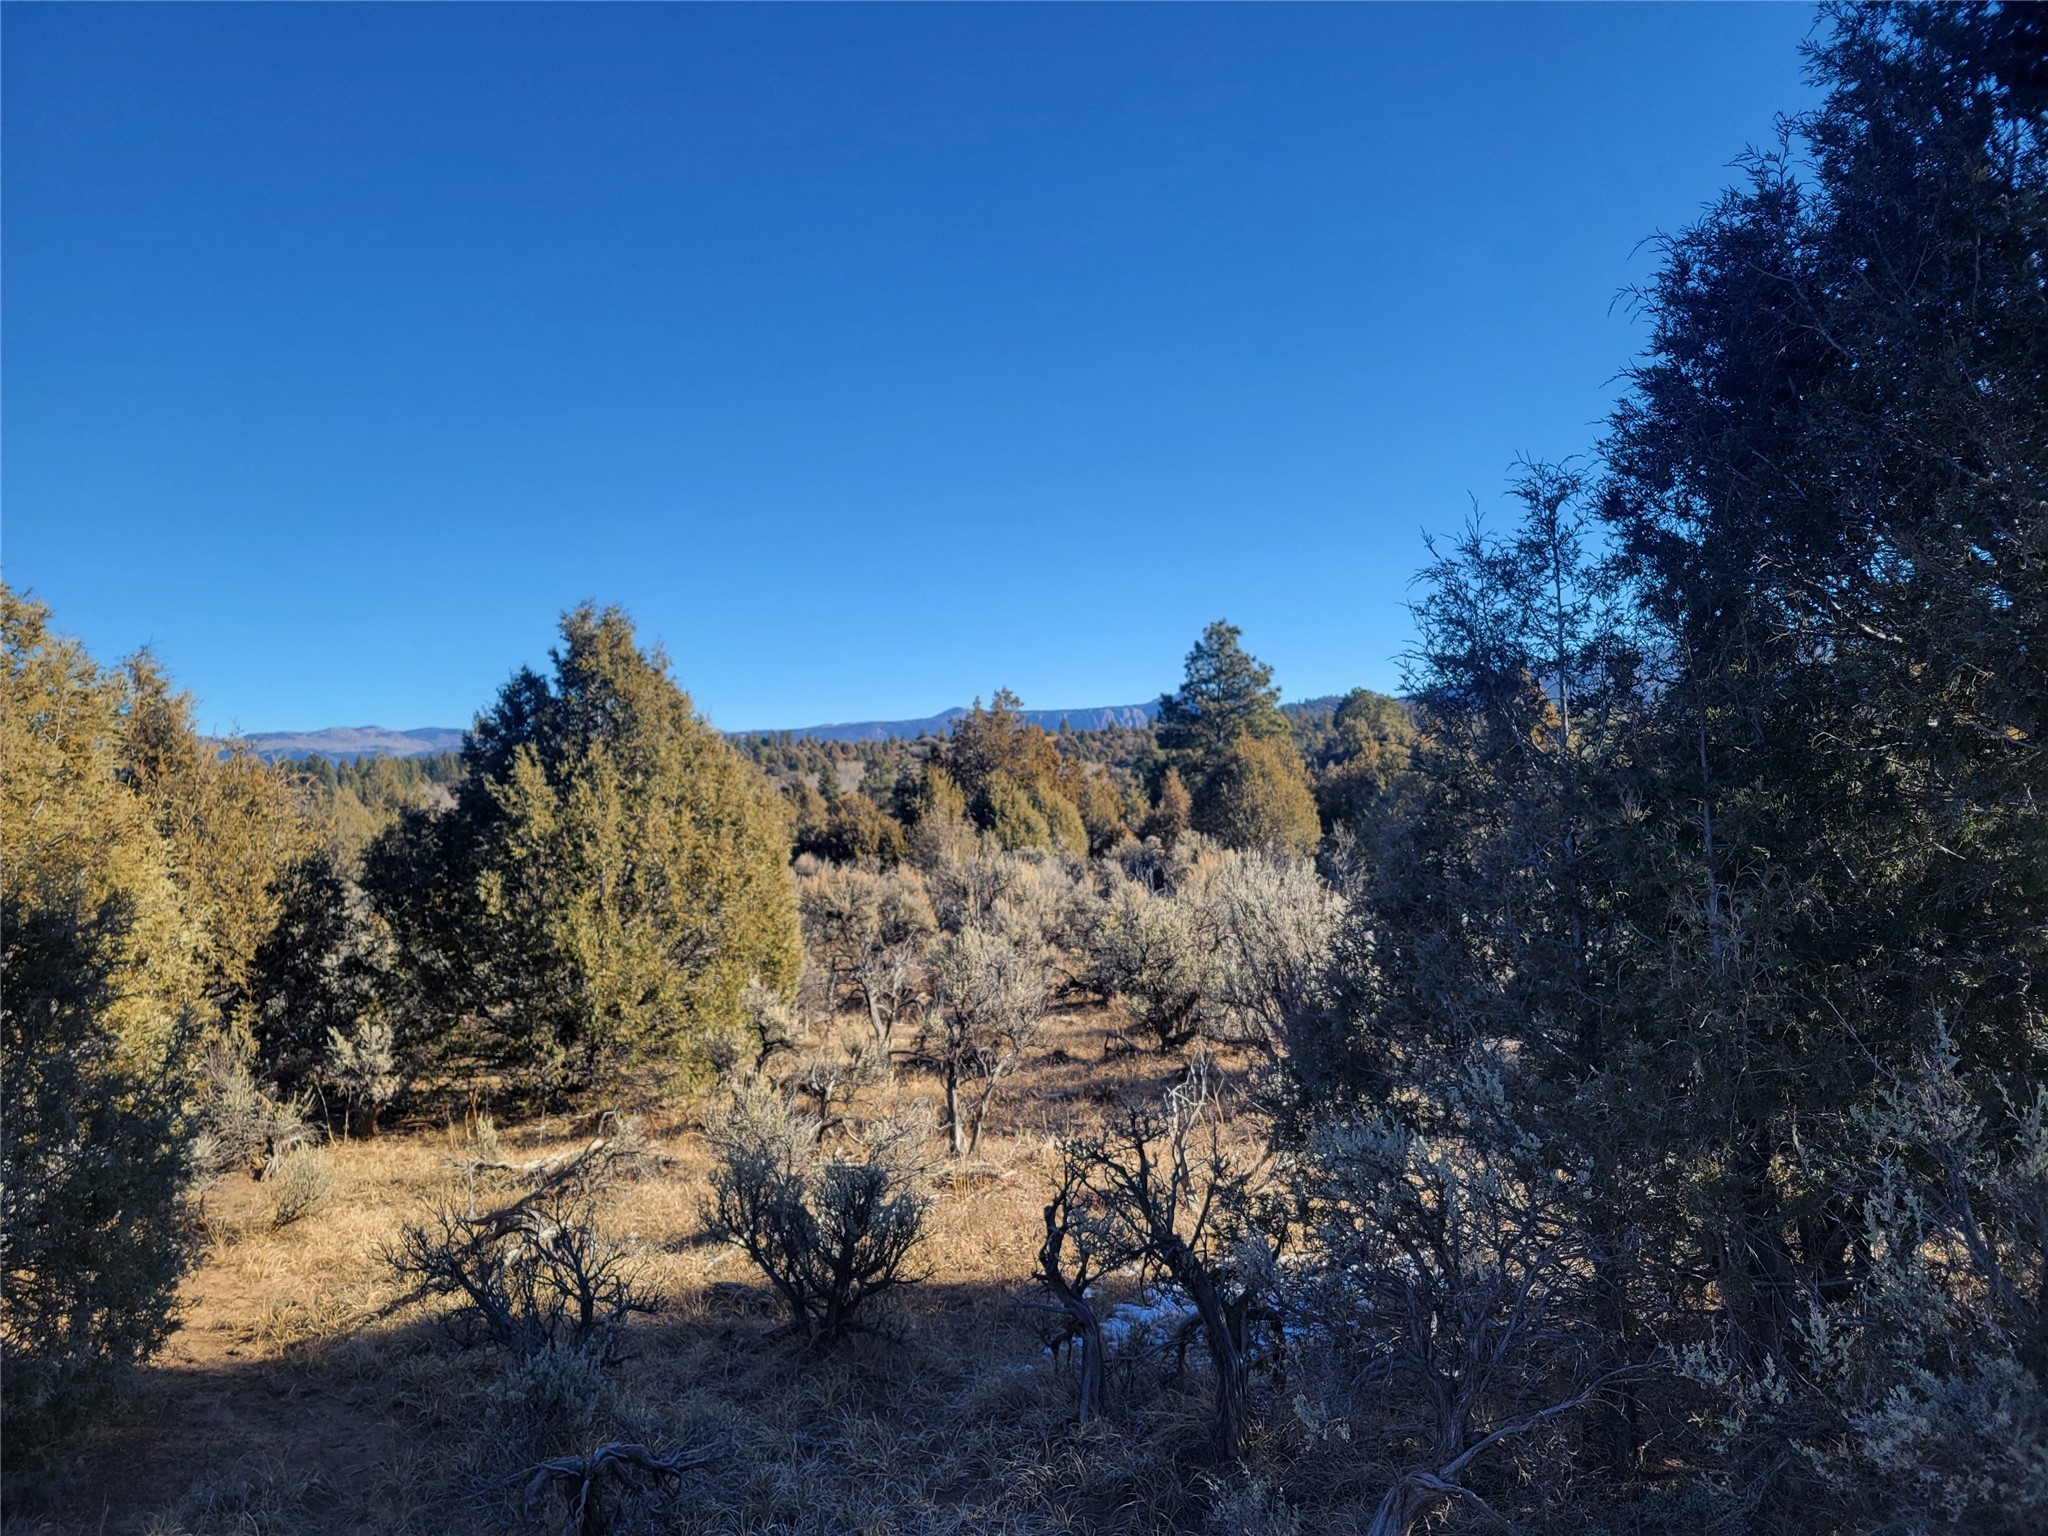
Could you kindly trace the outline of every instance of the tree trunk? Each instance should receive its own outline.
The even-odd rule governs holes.
[[[863,993],[872,1031],[876,1040],[884,1072],[891,1081],[894,1077],[894,1061],[891,1047],[893,1027],[893,1021],[886,1018],[877,998],[873,991],[864,986]]]
[[[1240,1319],[1224,1302],[1221,1294],[1194,1254],[1181,1244],[1168,1267],[1196,1307],[1211,1356],[1214,1378],[1215,1432],[1219,1454],[1229,1461],[1240,1460],[1249,1425],[1248,1366]]]
[[[1077,1369],[1078,1423],[1085,1425],[1101,1414],[1105,1391],[1105,1351],[1099,1322],[1089,1302],[1062,1282],[1049,1287],[1071,1322],[1078,1351]]]
[[[1101,1412],[1105,1392],[1106,1360],[1099,1322],[1085,1294],[1086,1266],[1077,1271],[1077,1281],[1069,1282],[1061,1265],[1066,1229],[1058,1220],[1058,1202],[1045,1206],[1044,1215],[1047,1236],[1039,1254],[1041,1278],[1046,1288],[1069,1318],[1080,1351],[1077,1367],[1078,1389],[1078,1423],[1086,1425]]]
[[[998,1082],[1006,1066],[1007,1062],[998,1064],[988,1077],[975,1109],[967,1149],[970,1154],[977,1153],[989,1107],[997,1089]]]
[[[1431,1486],[1435,1478],[1420,1479],[1411,1475],[1389,1489],[1377,1509],[1365,1536],[1410,1536],[1415,1526],[1449,1496],[1441,1488]]]
[[[945,1105],[951,1140],[952,1155],[957,1159],[966,1156],[965,1134],[960,1112],[958,1068],[949,1062],[944,1072]]]

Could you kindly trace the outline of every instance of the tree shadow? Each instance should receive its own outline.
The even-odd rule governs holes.
[[[734,1279],[693,1290],[625,1330],[620,1361],[605,1373],[619,1400],[618,1423],[664,1448],[718,1442],[730,1452],[671,1496],[722,1524],[785,1529],[808,1499],[840,1510],[823,1528],[863,1529],[890,1507],[907,1512],[888,1530],[955,1524],[1018,1499],[1052,1500],[1100,1516],[1102,1529],[1172,1529],[1131,1509],[1185,1510],[1204,1465],[1204,1409],[1196,1382],[1128,1404],[1124,1422],[1075,1434],[1071,1371],[1020,1282],[930,1282],[904,1290],[826,1356],[807,1353],[767,1285]],[[128,1393],[43,1474],[9,1478],[9,1530],[73,1533],[448,1532],[517,1529],[520,1475],[532,1466],[487,1428],[501,1414],[517,1416],[521,1386],[502,1350],[459,1347],[438,1320],[417,1317],[376,1323],[262,1359],[160,1364],[138,1371]]]

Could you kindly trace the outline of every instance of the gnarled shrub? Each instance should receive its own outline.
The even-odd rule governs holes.
[[[708,1131],[717,1159],[705,1212],[707,1223],[742,1249],[770,1282],[789,1310],[791,1327],[814,1351],[828,1349],[857,1324],[858,1315],[875,1297],[920,1278],[909,1265],[923,1232],[929,1202],[918,1183],[908,1135],[892,1124],[869,1126],[856,1144],[857,1156],[823,1150],[818,1122],[767,1093],[751,1091],[739,1095],[725,1117]]]

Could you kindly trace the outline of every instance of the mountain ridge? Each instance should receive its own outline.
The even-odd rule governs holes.
[[[413,757],[460,750],[466,728],[426,727],[399,730],[369,725],[328,727],[298,732],[250,732],[237,739],[267,761],[319,756],[341,761],[373,756]],[[858,743],[943,734],[970,711],[958,706],[930,716],[896,720],[828,723],[796,728],[741,729],[723,733],[733,739],[768,737]],[[1064,723],[1079,731],[1112,727],[1140,728],[1158,717],[1158,701],[1139,704],[1017,711],[1019,718],[1055,731]],[[1326,714],[1338,704],[1340,695],[1289,702],[1281,707],[1292,715]]]
[[[374,725],[325,727],[306,731],[248,732],[238,739],[258,755],[271,760],[319,756],[342,760],[373,756],[411,757],[461,749],[465,728],[431,727],[396,730]],[[930,716],[898,720],[827,723],[796,728],[763,728],[726,731],[733,738],[771,736],[848,742],[877,741],[940,734],[969,712],[965,707],[955,707]],[[1111,725],[1141,727],[1158,714],[1156,700],[1145,704],[1019,711],[1020,717],[1054,731],[1064,719],[1075,729],[1100,729]]]

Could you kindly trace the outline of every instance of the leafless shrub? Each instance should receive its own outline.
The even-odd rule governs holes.
[[[1088,1197],[1084,1166],[1075,1158],[1063,1159],[1057,1186],[1043,1213],[1045,1235],[1037,1256],[1036,1282],[1064,1323],[1063,1338],[1074,1344],[1079,1423],[1086,1424],[1098,1416],[1105,1406],[1107,1361],[1101,1320],[1091,1293],[1101,1277],[1139,1257],[1129,1246],[1124,1230],[1097,1211]]]
[[[525,1490],[524,1508],[532,1518],[553,1491],[563,1499],[568,1517],[561,1536],[604,1536],[614,1528],[604,1494],[607,1483],[617,1483],[637,1492],[656,1481],[678,1481],[684,1471],[708,1464],[724,1453],[716,1448],[682,1451],[659,1457],[643,1444],[612,1441],[582,1455],[549,1459],[535,1468]]]
[[[658,1456],[646,1446],[652,1426],[628,1406],[599,1356],[583,1350],[545,1350],[529,1356],[512,1356],[490,1389],[479,1420],[480,1456],[470,1481],[472,1498],[492,1516],[492,1526],[508,1531],[522,1521],[546,1520],[564,1532],[622,1532],[653,1529],[653,1495],[691,1460]]]
[[[639,1264],[629,1248],[605,1235],[597,1223],[595,1195],[556,1183],[485,1215],[462,1214],[444,1206],[405,1228],[387,1259],[395,1273],[419,1295],[454,1295],[464,1299],[456,1320],[466,1338],[479,1335],[520,1355],[564,1348],[606,1355],[615,1345],[617,1332],[632,1313],[652,1311],[652,1302],[639,1286]]]
[[[857,1156],[823,1151],[817,1119],[793,1110],[776,1096],[756,1090],[737,1094],[726,1116],[707,1132],[717,1159],[704,1215],[710,1227],[742,1249],[767,1278],[789,1310],[791,1327],[814,1350],[827,1350],[858,1323],[858,1314],[875,1298],[921,1277],[909,1268],[929,1208],[906,1144],[911,1133],[885,1122],[864,1128]]]
[[[742,994],[742,1007],[759,1043],[759,1059],[764,1062],[798,1048],[806,1033],[803,1017],[796,1005],[781,992],[756,980],[748,984]],[[711,1063],[720,1078],[728,1081],[754,1068],[754,1060],[741,1060],[739,1042],[729,1035],[720,1037],[724,1047]]]
[[[638,1117],[608,1114],[599,1117],[600,1134],[582,1145],[522,1162],[507,1161],[501,1157],[497,1132],[488,1115],[478,1117],[476,1152],[458,1165],[471,1182],[495,1180],[525,1187],[533,1195],[560,1190],[593,1198],[620,1180],[641,1173],[655,1158]]]
[[[817,1121],[823,1134],[841,1127],[844,1111],[861,1090],[886,1081],[889,1075],[882,1047],[871,1041],[855,1039],[835,1047],[829,1046],[800,1054],[784,1068],[777,1082],[785,1094],[809,1103],[811,1116]]]
[[[1328,1260],[1320,1306],[1326,1337],[1347,1363],[1350,1409],[1362,1397],[1387,1426],[1389,1445],[1408,1464],[1384,1491],[1369,1536],[1401,1536],[1457,1505],[1506,1525],[1471,1484],[1472,1473],[1502,1462],[1531,1477],[1563,1452],[1552,1437],[1578,1411],[1630,1372],[1599,1372],[1585,1222],[1586,1186],[1513,1122],[1498,1074],[1481,1064],[1447,1089],[1427,1135],[1389,1116],[1325,1124],[1314,1141],[1311,1180],[1321,1251]]]
[[[1259,1163],[1232,1152],[1224,1133],[1222,1104],[1200,1061],[1157,1107],[1133,1106],[1101,1134],[1071,1137],[1061,1143],[1061,1182],[1056,1204],[1070,1233],[1076,1229],[1072,1213],[1085,1213],[1083,1252],[1092,1250],[1096,1266],[1132,1258],[1185,1294],[1199,1321],[1213,1370],[1215,1443],[1226,1460],[1240,1457],[1251,1418],[1248,1397],[1252,1321],[1270,1307],[1278,1276],[1277,1259],[1288,1228],[1285,1202],[1264,1193]]]

